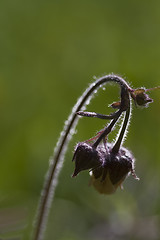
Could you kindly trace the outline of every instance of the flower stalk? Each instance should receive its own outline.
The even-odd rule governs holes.
[[[92,169],[94,177],[94,180],[98,179],[100,183],[104,183],[108,177],[110,177],[111,187],[115,189],[115,185],[120,184],[123,178],[127,175],[128,171],[133,171],[133,168],[131,160],[131,156],[123,149],[119,151],[124,134],[127,127],[129,117],[130,113],[130,98],[132,97],[136,103],[137,96],[134,91],[123,78],[113,74],[102,77],[98,79],[88,87],[79,99],[73,108],[71,113],[67,121],[66,121],[54,151],[53,157],[47,174],[45,180],[34,224],[34,227],[32,237],[33,240],[43,240],[45,232],[50,208],[52,203],[56,186],[57,186],[59,173],[63,165],[64,158],[69,142],[71,139],[74,131],[79,120],[78,115],[89,117],[97,117],[103,119],[111,119],[111,123],[99,134],[95,137],[96,141],[91,145],[90,144],[86,145],[82,144],[78,146],[74,155],[74,160],[76,164],[79,164],[77,170],[72,176],[76,176],[81,170]],[[114,82],[120,85],[121,93],[121,100],[119,104],[112,105],[119,109],[110,115],[106,115],[98,114],[94,113],[84,112],[86,106],[94,95],[94,92],[108,82]],[[124,112],[126,112],[126,115],[122,129],[118,139],[114,146],[108,143],[105,144],[108,135],[112,130],[120,116]],[[117,170],[116,172],[112,170],[113,166],[112,165],[108,168],[108,164],[106,168],[106,164],[111,158],[115,160],[115,156],[120,159],[125,156],[122,156],[124,152],[126,153],[127,163],[119,175],[117,177]],[[141,105],[148,103],[148,100],[145,93],[140,92],[142,95],[143,101],[140,101]],[[89,159],[89,164],[85,162],[85,166],[82,167],[84,158],[80,156],[85,156],[87,155],[87,159]],[[106,153],[106,149],[108,149],[109,154],[107,159],[105,153]],[[116,169],[120,167],[116,165]],[[102,139],[104,144],[101,144]],[[83,154],[81,155],[81,150]],[[95,185],[98,183],[94,183]]]

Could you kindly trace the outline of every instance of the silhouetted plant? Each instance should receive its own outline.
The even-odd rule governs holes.
[[[134,164],[135,161],[133,155],[127,149],[122,146],[127,130],[131,113],[131,100],[132,98],[137,106],[146,107],[153,101],[147,94],[147,92],[153,89],[138,88],[140,89],[132,89],[124,79],[116,75],[112,74],[110,75],[104,76],[98,79],[88,87],[79,99],[73,108],[71,113],[68,119],[65,123],[64,128],[61,134],[54,151],[54,155],[50,162],[49,168],[41,195],[40,201],[34,226],[33,239],[36,240],[42,240],[46,226],[49,211],[54,195],[55,187],[57,186],[59,173],[62,167],[66,150],[69,142],[75,130],[79,117],[77,116],[94,117],[107,120],[110,120],[110,123],[94,137],[83,142],[78,143],[75,149],[73,160],[75,163],[75,169],[73,175],[74,178],[78,173],[84,170],[89,170],[91,175],[90,183],[101,193],[108,194],[114,193],[118,186],[120,186],[126,177],[130,174],[136,179],[138,179],[135,173]],[[107,115],[100,114],[93,112],[84,112],[85,108],[89,103],[94,94],[94,92],[108,82],[114,82],[119,84],[121,93],[120,92],[121,100],[110,105],[112,108],[117,109],[114,113]],[[108,136],[113,130],[117,122],[123,113],[125,113],[123,122],[115,142],[109,143],[108,140]]]

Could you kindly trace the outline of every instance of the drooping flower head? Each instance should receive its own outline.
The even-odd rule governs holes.
[[[132,155],[127,149],[122,147],[116,155],[112,150],[113,144],[107,144],[108,152],[104,144],[100,144],[96,149],[89,144],[83,142],[78,144],[73,157],[73,161],[75,162],[75,170],[73,174],[73,177],[77,176],[77,174],[84,170],[90,170],[91,179],[90,184],[94,186],[97,191],[104,194],[111,194],[115,192],[118,186],[122,187],[122,183],[128,175],[132,174],[136,179],[138,179],[135,174],[134,169],[134,164],[135,160]]]
[[[122,146],[128,126],[130,118],[131,108],[131,99],[133,99],[136,105],[144,107],[148,106],[148,104],[154,101],[146,93],[146,92],[153,89],[147,89],[143,88],[135,89],[130,88],[128,84],[122,79],[118,77],[112,78],[112,75],[109,80],[114,81],[120,85],[121,93],[121,100],[110,105],[113,108],[118,110],[110,115],[105,115],[92,112],[83,112],[81,111],[77,112],[78,115],[88,117],[96,117],[102,119],[110,120],[110,123],[94,137],[90,139],[83,142],[78,143],[75,149],[73,160],[75,163],[75,169],[72,177],[77,176],[80,172],[85,170],[89,170],[91,175],[90,184],[94,186],[96,190],[100,193],[106,194],[110,194],[114,193],[119,185],[122,189],[122,183],[128,175],[132,175],[135,179],[139,179],[135,173],[135,165],[134,167],[135,160],[131,152]],[[115,143],[108,143],[108,136],[112,131],[117,122],[120,117],[125,111],[124,119],[121,126],[117,139]]]

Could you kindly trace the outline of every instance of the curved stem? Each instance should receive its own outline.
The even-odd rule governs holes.
[[[95,148],[97,147],[102,140],[102,139],[106,139],[105,138],[111,131],[113,127],[117,121],[120,116],[122,112],[119,110],[119,113],[117,117],[111,121],[111,123],[107,126],[103,132],[93,144],[92,147]]]
[[[116,142],[112,149],[112,153],[116,153],[114,154],[118,153],[119,150],[124,138],[125,134],[126,134],[129,123],[130,116],[131,112],[131,104],[129,104],[129,106],[127,110],[126,109],[125,117],[122,128],[121,127],[120,133]]]
[[[114,114],[106,115],[93,112],[86,112],[80,111],[76,113],[79,115],[85,117],[92,117],[101,119],[106,120],[114,119],[115,118],[119,115],[119,111],[112,113]]]
[[[64,126],[64,128],[57,143],[54,153],[52,164],[50,164],[48,173],[46,177],[45,182],[40,199],[39,205],[35,221],[33,235],[32,239],[37,240],[42,240],[44,235],[44,233],[46,226],[50,207],[53,199],[54,193],[57,183],[60,170],[61,170],[64,159],[64,155],[67,149],[68,144],[71,138],[75,128],[78,122],[77,113],[76,115],[77,112],[85,109],[86,104],[88,104],[94,94],[94,91],[103,85],[108,82],[115,82],[119,84],[121,88],[121,90],[123,89],[128,90],[130,89],[129,85],[125,82],[125,80],[118,76],[112,74],[110,75],[104,76],[97,80],[89,86],[83,94],[78,100],[74,107],[73,106],[72,112]]]

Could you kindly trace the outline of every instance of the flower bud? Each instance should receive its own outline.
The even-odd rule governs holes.
[[[72,177],[75,177],[80,171],[85,170],[91,170],[91,179],[90,184],[94,186],[97,191],[103,194],[111,194],[115,192],[118,186],[120,186],[127,176],[131,173],[134,178],[138,179],[135,174],[134,169],[134,164],[135,160],[131,153],[126,148],[122,147],[117,154],[112,152],[113,144],[106,143],[108,145],[100,144],[96,149],[87,143],[83,142],[77,144],[73,158],[73,161],[75,161],[75,170]]]
[[[146,93],[146,90],[144,88],[141,88],[139,89],[134,90],[133,94],[132,92],[132,95],[137,105],[140,106],[147,107],[148,103],[150,103],[154,101],[150,98],[149,97]]]
[[[73,177],[75,177],[80,171],[89,169],[93,169],[99,167],[101,164],[101,157],[99,155],[98,151],[90,145],[84,142],[82,142],[77,144],[73,158],[73,160],[71,160],[75,162],[75,170],[72,176]]]
[[[111,144],[107,144],[109,148],[109,153],[105,155],[105,157],[103,165],[99,168],[92,171],[91,176],[91,183],[95,188],[97,191],[103,194],[111,194],[115,192],[118,186],[122,187],[121,186],[122,183],[125,179],[130,173],[137,179],[138,179],[135,174],[134,171],[134,159],[130,152],[126,149],[125,148],[121,148],[117,154],[113,154],[112,151],[112,146]],[[97,150],[101,152],[104,147],[100,144]]]

